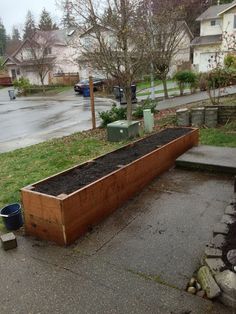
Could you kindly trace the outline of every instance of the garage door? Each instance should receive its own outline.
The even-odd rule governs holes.
[[[215,52],[210,52],[212,53],[202,53],[200,54],[200,58],[199,71],[201,72],[205,72],[209,71],[212,67],[212,66],[214,63],[213,61],[215,56]],[[210,63],[209,61],[210,59]]]

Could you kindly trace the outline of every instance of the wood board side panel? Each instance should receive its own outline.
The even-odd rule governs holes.
[[[34,236],[35,237],[43,240],[52,241],[56,243],[61,246],[66,245],[66,240],[64,232],[63,226],[52,222],[51,221],[47,221],[26,213],[24,216],[25,222],[25,231],[26,235]]]
[[[23,189],[22,191],[21,189],[21,199],[23,204],[24,212],[25,214],[29,214],[34,215],[34,216],[44,220],[54,222],[60,224],[62,223],[61,204],[59,199],[53,198],[47,195],[32,192],[31,190],[27,190]]]

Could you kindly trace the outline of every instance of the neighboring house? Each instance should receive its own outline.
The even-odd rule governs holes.
[[[44,82],[45,85],[52,83],[55,76],[67,73],[75,74],[78,73],[78,66],[74,61],[77,51],[70,44],[70,42],[74,36],[76,36],[77,31],[64,29],[62,30],[45,31],[45,32],[37,30],[32,39],[26,39],[11,56],[7,57],[4,63],[12,80],[18,79],[22,77],[28,78],[31,84],[41,85],[42,83],[39,72],[43,70],[45,75]]]
[[[193,38],[194,37],[186,22],[182,21],[178,23],[181,23],[182,30],[179,36],[180,36],[181,39],[176,49],[176,52],[173,57],[171,63],[169,74],[169,76],[173,76],[173,74],[177,71],[181,70],[190,69],[191,67],[191,49],[190,45]]]
[[[193,39],[193,35],[191,31],[185,21],[179,21],[180,25],[181,31],[179,35],[179,42],[172,59],[169,74],[169,76],[173,76],[173,75],[177,70],[186,69],[191,69],[191,51],[190,44]],[[93,28],[89,28],[85,33],[81,34],[80,39],[81,48],[84,52],[92,50],[96,47],[97,40]],[[81,76],[88,77],[89,73],[97,77],[106,77],[106,73],[102,73],[101,71],[96,71],[89,65],[89,61],[87,60],[80,59],[80,66],[79,64]],[[112,29],[102,27],[103,38],[112,48],[114,45],[114,49],[117,50],[116,44],[115,40],[116,36],[114,36]]]
[[[226,41],[226,37],[233,36],[236,32],[236,1],[228,4],[216,5],[210,7],[197,18],[200,23],[200,37],[197,37],[190,43],[193,48],[193,68],[200,72],[207,72],[218,63],[223,64],[224,57],[230,50],[230,48]]]

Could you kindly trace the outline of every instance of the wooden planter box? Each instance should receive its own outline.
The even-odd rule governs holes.
[[[72,168],[22,189],[21,193],[24,210],[25,224],[25,233],[39,238],[53,241],[61,245],[67,245],[72,243],[82,235],[127,201],[131,197],[156,177],[174,165],[176,158],[192,147],[198,144],[198,129],[189,129],[188,133],[175,139],[164,145],[155,149],[149,153],[124,166],[120,165],[116,170],[101,178],[69,194],[61,194],[58,196],[47,195],[36,191],[37,185],[47,183],[51,180],[56,180],[77,168],[83,167],[95,162],[99,162],[100,157],[93,160]],[[134,146],[134,144],[130,144],[124,147]],[[122,150],[122,148],[114,152]]]

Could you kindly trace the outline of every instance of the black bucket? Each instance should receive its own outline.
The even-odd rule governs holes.
[[[15,203],[6,206],[0,210],[0,217],[2,217],[6,228],[9,230],[16,230],[20,228],[23,224],[23,221],[21,211],[21,206],[19,203]]]

